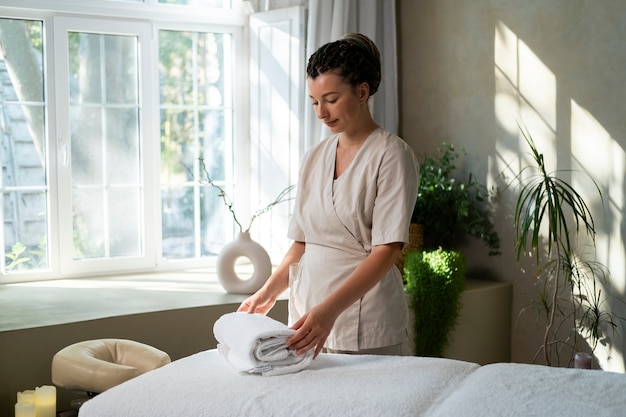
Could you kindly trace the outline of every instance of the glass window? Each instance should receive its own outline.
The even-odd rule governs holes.
[[[2,262],[0,266],[2,273],[9,273],[46,269],[48,265],[48,219],[49,193],[47,177],[47,144],[45,132],[44,74],[43,63],[44,52],[42,39],[43,21],[0,18],[0,136],[2,167],[2,175],[0,184],[2,207],[3,233],[0,237],[3,245]]]
[[[227,213],[213,187],[202,185],[199,180],[208,175],[220,186],[227,187],[232,184],[233,172],[232,164],[233,132],[233,93],[232,35],[222,33],[208,33],[161,30],[159,34],[159,60],[161,138],[162,255],[167,259],[195,258],[215,254],[223,245],[224,237],[232,232],[232,227],[225,227],[229,222],[224,217]]]
[[[232,239],[238,227],[217,189],[206,182],[208,178],[224,190],[244,222],[259,208],[267,205],[279,190],[295,182],[298,161],[299,137],[296,129],[272,130],[271,147],[285,152],[268,153],[263,146],[271,142],[251,135],[250,95],[262,90],[250,89],[249,52],[245,14],[240,2],[209,0],[176,0],[160,1],[98,1],[54,2],[33,0],[26,5],[0,6],[0,139],[2,224],[0,263],[0,283],[132,272],[143,272],[212,266],[215,255]],[[268,248],[286,246],[287,205],[256,223],[255,238]],[[302,78],[298,69],[283,78],[273,98],[287,91],[295,110],[303,100],[290,98],[301,90],[294,81]],[[299,114],[288,107],[267,105],[260,119],[274,115],[273,127]],[[300,58],[302,53],[275,46],[271,51]],[[266,70],[274,73],[281,59],[268,57]],[[138,20],[126,17],[139,10],[145,11]],[[199,17],[198,9],[218,8]],[[296,44],[290,37],[283,45]]]
[[[0,135],[2,167],[1,192],[3,229],[0,267],[4,282],[23,279],[16,275],[40,271],[34,279],[162,268],[168,260],[197,262],[214,255],[233,237],[233,224],[215,189],[200,182],[206,173],[231,192],[234,188],[234,48],[242,28],[220,26],[220,31],[211,31],[212,25],[194,24],[194,30],[164,29],[185,27],[180,21],[166,23],[132,22],[123,18],[104,20],[93,14],[73,17],[55,16],[38,20],[0,18]],[[49,64],[56,78],[47,80],[45,70]],[[46,54],[45,44],[54,45],[55,55]],[[52,161],[47,153],[48,142],[53,147]],[[238,118],[248,115],[244,105]],[[44,32],[46,23],[54,28]],[[45,88],[48,80],[54,88]]]
[[[69,102],[72,199],[71,203],[74,241],[74,259],[97,258],[124,256],[137,256],[142,254],[142,237],[141,222],[142,194],[139,125],[138,39],[134,36],[73,32],[68,33],[69,80]]]

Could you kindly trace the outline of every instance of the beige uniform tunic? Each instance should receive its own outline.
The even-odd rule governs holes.
[[[305,242],[305,252],[300,261],[297,274],[290,277],[290,291],[289,314],[291,324],[322,301],[342,284],[371,251],[372,246],[396,242],[408,242],[408,228],[416,199],[419,177],[418,164],[411,148],[397,136],[378,127],[366,140],[349,166],[340,177],[334,180],[335,162],[338,135],[331,136],[307,152],[301,166],[298,193],[288,235],[290,239]],[[324,347],[329,349],[355,351],[394,345],[405,342],[407,336],[408,312],[400,271],[394,265],[380,282],[338,317]]]

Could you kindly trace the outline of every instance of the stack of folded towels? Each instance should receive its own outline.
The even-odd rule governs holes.
[[[217,348],[222,357],[237,370],[243,373],[257,374],[265,376],[273,376],[297,372],[307,367],[313,359],[313,349],[298,356],[295,351],[287,348],[286,342],[288,338],[296,332],[282,323],[264,315],[241,312],[224,314],[215,322],[213,330],[218,343]]]

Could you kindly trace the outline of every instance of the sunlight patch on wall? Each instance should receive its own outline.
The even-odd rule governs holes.
[[[593,176],[596,181],[603,182],[608,179],[610,172],[610,165],[604,160],[604,156],[609,153],[612,140],[610,135],[596,119],[593,115],[574,100],[571,100],[571,152],[574,159],[578,163],[572,165],[572,169],[588,171]],[[595,197],[592,194],[589,198]]]
[[[578,245],[578,253],[587,260],[599,262],[611,271],[608,284],[601,285],[601,308],[619,315],[619,307],[610,299],[626,292],[626,282],[623,278],[623,272],[626,268],[624,233],[625,189],[626,153],[619,143],[595,116],[581,102],[574,100],[574,92],[559,91],[556,75],[537,54],[504,23],[498,22],[495,27],[494,48],[494,77],[495,83],[494,112],[499,130],[498,139],[495,143],[497,159],[490,160],[490,165],[494,165],[493,171],[503,174],[506,180],[511,180],[522,171],[524,178],[528,175],[522,168],[536,165],[529,154],[529,148],[520,132],[520,126],[532,136],[539,152],[543,154],[546,167],[549,171],[559,171],[558,176],[571,184],[587,203],[595,221],[596,233],[596,248],[594,254],[591,240],[581,233],[589,247]],[[597,358],[602,365],[616,371],[624,371],[624,356],[619,347],[620,342],[609,337],[606,344],[602,343],[595,352]],[[604,206],[596,188],[589,176],[602,188]]]
[[[624,270],[624,249],[623,242],[620,238],[619,222],[612,222],[614,230],[598,230],[606,214],[615,219],[620,219],[619,206],[623,200],[622,192],[624,179],[623,151],[617,146],[616,142],[597,119],[586,109],[574,100],[570,100],[571,118],[570,126],[572,171],[577,174],[572,175],[571,184],[583,197],[588,204],[596,224],[596,252],[597,260],[607,267],[609,271],[615,271]],[[607,286],[599,282],[603,294],[614,294],[616,289],[623,293],[624,289],[624,280],[617,280],[607,276],[611,280]],[[611,357],[617,358],[622,355],[613,351],[613,347],[609,344],[608,349],[597,349],[595,353],[603,362],[608,362]],[[609,184],[610,190],[603,189],[603,205],[598,192],[588,176],[582,173],[586,173],[598,184]],[[591,243],[580,240],[578,246],[581,252],[590,247]],[[613,161],[606,159],[606,155],[612,155],[613,148],[619,148]],[[617,362],[613,361],[612,367],[619,366]],[[594,259],[593,252],[588,258]],[[604,304],[601,308],[607,308],[608,304]],[[584,239],[589,240],[584,234]]]
[[[555,75],[512,30],[500,21],[496,26],[494,52],[496,93],[494,102],[496,119],[500,126],[512,137],[518,137],[517,143],[496,142],[497,153],[515,174],[523,167],[533,163],[527,152],[528,147],[520,134],[518,124],[528,129],[540,150],[548,156],[555,155],[556,105],[557,87]],[[519,164],[510,164],[517,158]],[[549,165],[554,161],[548,160]]]
[[[518,76],[517,53],[517,37],[503,24],[496,25],[494,52],[494,72],[495,86],[494,109],[495,117],[499,127],[505,131],[508,138],[517,138],[519,133],[517,123],[519,112]],[[517,139],[514,140],[496,141],[495,144],[497,159],[489,161],[490,166],[495,165],[495,172],[503,172],[507,180],[514,177],[521,167],[517,143]]]
[[[524,42],[519,40],[519,91],[523,99],[523,104],[527,107],[526,111],[532,113],[542,120],[545,125],[553,131],[556,130],[556,97],[557,89],[555,76],[543,63]]]
[[[607,184],[609,188],[603,190],[604,207],[600,202],[599,196],[595,188],[587,177],[583,175],[574,175],[572,179],[572,185],[585,199],[590,206],[597,224],[601,224],[605,215],[616,220],[611,223],[613,230],[599,231],[596,240],[598,259],[612,271],[623,271],[625,267],[624,253],[626,249],[621,238],[620,226],[623,217],[624,187],[624,174],[626,167],[626,157],[623,150],[594,116],[574,100],[571,100],[571,139],[572,167],[574,171],[586,172],[599,184]],[[613,287],[623,293],[626,289],[626,280],[613,280]],[[612,159],[607,160],[605,155],[612,155]]]
[[[518,54],[517,50],[518,40],[516,36],[504,24],[500,23],[496,28],[494,49],[495,77],[496,86],[495,91],[495,107],[496,117],[501,127],[507,131],[510,135],[517,135],[518,128],[516,122],[519,112],[518,85]]]
[[[611,143],[610,155],[612,155],[612,165],[611,180],[609,180],[607,201],[608,201],[607,215],[611,220],[611,229],[607,230],[608,240],[607,258],[609,259],[607,265],[611,271],[626,271],[626,257],[623,256],[626,252],[626,246],[623,232],[625,220],[624,215],[626,208],[624,204],[626,197],[623,192],[626,188],[624,174],[626,171],[626,153],[616,140],[612,140]],[[626,279],[623,278],[619,279],[614,279],[613,284],[620,294],[626,294]]]

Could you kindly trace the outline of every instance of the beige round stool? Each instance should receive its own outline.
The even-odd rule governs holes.
[[[75,343],[62,349],[54,355],[51,368],[52,381],[55,386],[71,390],[78,390],[85,391],[91,394],[103,392],[110,388],[151,370],[158,368],[171,362],[168,354],[151,346],[131,340],[119,339],[98,339]]]

